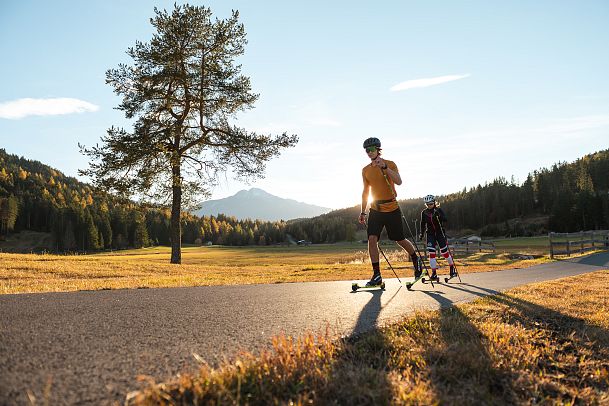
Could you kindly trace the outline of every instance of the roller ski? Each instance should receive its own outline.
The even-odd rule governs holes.
[[[421,280],[422,283],[431,282],[440,282],[440,278],[438,276],[435,269],[434,271],[433,269],[431,276],[428,278],[423,277]]]
[[[406,283],[405,285],[408,290],[411,290],[412,286],[418,282],[420,281],[424,283],[426,279],[425,277],[428,276],[428,272],[427,267],[422,261],[420,257],[419,256],[418,262],[418,266],[416,270],[415,271],[415,279],[411,282]],[[433,287],[433,281],[429,280],[432,284]]]
[[[420,281],[423,282],[427,279],[424,277],[428,276],[427,270],[425,270],[411,282],[407,282],[405,285],[408,290],[411,290],[412,286],[418,282]],[[431,281],[432,283],[432,287],[433,285],[433,281]]]
[[[358,290],[371,290],[376,289],[385,290],[386,284],[385,286],[385,282],[380,283],[382,284],[376,285],[367,285],[369,284],[361,285],[357,282],[353,282],[352,285],[352,291],[355,292]]]
[[[364,285],[360,285],[359,283],[355,282],[352,283],[352,292],[355,292],[360,289],[364,290],[368,290],[375,289],[385,290],[385,283],[382,279],[380,273],[378,274],[375,273],[370,281],[369,281]]]
[[[445,283],[449,283],[450,280],[456,277],[460,280],[458,281],[461,282],[461,280],[458,272],[455,265],[451,265],[450,268],[450,272],[449,277],[445,277],[444,280]]]

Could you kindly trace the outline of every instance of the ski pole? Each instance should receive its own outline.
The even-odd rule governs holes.
[[[380,241],[380,235],[379,237],[379,241],[377,241],[377,247],[383,256],[385,260],[388,264],[390,268],[391,269],[401,285],[401,281],[399,277],[390,263],[382,249],[379,243]],[[366,226],[367,228],[367,222],[363,222]]]
[[[425,272],[430,276],[430,280],[432,287],[436,288],[435,287],[431,278],[431,274],[430,274],[428,269],[427,266],[422,258],[420,251],[417,244],[416,245],[416,240],[408,223],[403,214],[401,216],[403,220],[406,224],[412,239],[413,239],[414,243],[415,244],[413,244],[421,262],[425,268]]]
[[[455,271],[459,280],[459,282],[462,282],[458,271],[456,266],[454,253],[453,252],[450,247],[450,245],[447,237],[445,233],[441,222],[439,216],[435,215],[436,218],[440,227],[440,229],[445,240],[447,245],[447,248],[452,258]]]
[[[391,269],[398,280],[401,285],[401,281],[394,269],[385,255],[381,247],[380,248],[380,244],[377,243],[378,248],[381,253],[388,264],[390,268]]]

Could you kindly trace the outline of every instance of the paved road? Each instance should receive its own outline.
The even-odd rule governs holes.
[[[51,404],[106,404],[123,400],[126,393],[139,387],[135,377],[141,374],[164,380],[183,370],[196,367],[194,352],[213,364],[241,349],[254,350],[268,345],[270,336],[282,332],[295,336],[307,330],[319,331],[329,325],[333,332],[344,334],[364,331],[420,308],[435,308],[498,292],[519,285],[585,273],[609,267],[609,253],[602,253],[577,261],[546,264],[525,269],[462,275],[463,284],[429,286],[420,284],[410,293],[394,279],[388,279],[386,291],[361,291],[351,294],[349,282],[333,282],[102,291],[9,295],[0,296],[0,405],[28,404],[27,392],[42,400],[46,389]]]

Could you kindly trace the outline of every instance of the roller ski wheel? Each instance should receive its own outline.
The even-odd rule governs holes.
[[[454,275],[449,275],[449,277],[445,277],[444,279],[445,283],[449,283],[450,280],[458,277],[458,275],[456,274]]]

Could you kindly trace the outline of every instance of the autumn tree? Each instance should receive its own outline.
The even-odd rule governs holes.
[[[81,146],[82,152],[91,158],[90,167],[80,173],[91,176],[96,186],[128,196],[141,195],[171,206],[170,234],[171,238],[171,263],[181,263],[181,235],[180,216],[183,203],[209,195],[219,175],[231,169],[238,179],[249,179],[263,177],[266,162],[279,154],[283,148],[295,146],[298,136],[285,133],[280,135],[258,134],[232,124],[238,113],[251,109],[259,95],[252,92],[249,78],[241,74],[241,66],[234,60],[245,52],[246,34],[237,10],[227,19],[213,19],[210,8],[176,4],[171,12],[156,9],[151,22],[156,31],[149,42],[138,42],[126,52],[133,60],[133,65],[122,64],[106,72],[106,81],[123,100],[118,109],[124,111],[126,118],[135,120],[132,131],[114,127],[110,128],[102,139],[102,144],[91,148]]]

